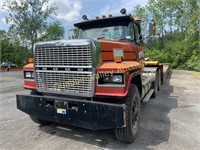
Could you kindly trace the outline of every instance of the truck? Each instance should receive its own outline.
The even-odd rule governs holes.
[[[31,91],[29,95],[16,95],[17,109],[27,113],[34,122],[44,125],[48,125],[52,122],[67,125],[84,128],[92,130],[100,130],[113,129],[118,140],[127,143],[132,143],[137,136],[140,122],[141,102],[146,102],[151,98],[155,98],[161,85],[164,81],[169,70],[169,64],[163,64],[156,61],[145,59],[143,49],[143,38],[141,32],[141,19],[126,14],[126,9],[121,9],[121,16],[104,16],[89,20],[85,14],[82,21],[73,25],[79,30],[78,39],[61,40],[44,42],[39,42],[34,45],[34,62],[25,65],[23,69],[24,77],[24,88]],[[150,24],[149,32],[155,32],[155,24]]]

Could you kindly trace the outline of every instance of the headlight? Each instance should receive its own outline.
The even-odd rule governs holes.
[[[122,83],[123,78],[122,75],[116,75],[112,77],[112,82],[117,83]]]
[[[24,79],[34,79],[34,75],[33,71],[24,71]]]
[[[116,73],[112,74],[113,75],[110,74],[105,76],[101,78],[99,78],[98,83],[98,85],[106,85],[111,84],[109,85],[113,84],[117,85],[116,84],[124,85],[124,74],[114,74]]]

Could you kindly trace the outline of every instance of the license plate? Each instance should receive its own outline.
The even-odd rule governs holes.
[[[67,114],[66,109],[63,109],[57,108],[57,112],[58,114],[62,114],[66,115]]]

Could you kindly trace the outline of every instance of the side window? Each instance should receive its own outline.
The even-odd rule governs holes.
[[[135,37],[137,39],[135,39],[137,43],[139,41],[141,36],[140,33],[140,29],[138,25],[136,24],[134,24],[135,33]]]

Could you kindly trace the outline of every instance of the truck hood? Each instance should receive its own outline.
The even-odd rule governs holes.
[[[124,54],[124,58],[122,59],[127,60],[132,60],[130,61],[138,60],[138,57],[139,53],[142,49],[142,47],[135,45],[132,44],[134,43],[128,42],[105,40],[99,40],[100,48],[102,52],[102,60],[105,61],[114,61],[113,54],[113,49],[122,49]]]
[[[80,45],[86,45],[91,44],[91,46],[93,50],[93,55],[95,64],[93,67],[95,67],[100,60],[103,61],[114,61],[113,54],[113,49],[117,48],[118,49],[122,49],[124,54],[124,60],[129,60],[133,61],[134,60],[138,60],[138,57],[139,53],[142,49],[140,46],[134,45],[130,42],[118,41],[107,40],[101,39],[102,40],[94,39],[74,39],[72,40],[61,40],[45,42],[36,43],[35,46],[35,48],[40,47],[48,47],[61,46]]]

